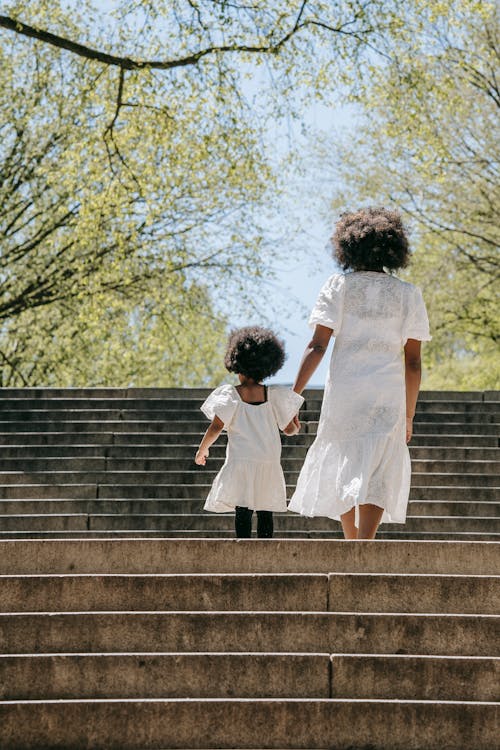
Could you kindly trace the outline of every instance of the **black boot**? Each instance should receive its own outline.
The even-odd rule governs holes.
[[[252,532],[252,520],[253,510],[246,507],[236,506],[235,511],[235,530],[237,538],[251,538]]]

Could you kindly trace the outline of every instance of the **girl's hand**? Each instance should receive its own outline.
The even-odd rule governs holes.
[[[206,465],[206,459],[208,458],[209,454],[209,449],[205,449],[203,450],[199,449],[196,454],[195,459],[195,463],[198,465],[202,465],[202,466]]]
[[[285,435],[292,436],[297,434],[300,430],[300,423],[297,414],[290,423],[285,427],[283,431]]]
[[[407,416],[406,421],[406,441],[407,443],[411,440],[413,432],[413,418]]]

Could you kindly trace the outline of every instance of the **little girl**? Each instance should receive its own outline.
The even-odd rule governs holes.
[[[287,436],[298,433],[296,414],[305,399],[290,389],[278,386],[265,387],[261,381],[273,375],[282,367],[285,357],[284,345],[270,330],[258,327],[247,327],[231,332],[224,362],[227,371],[237,373],[240,386],[223,385],[215,389],[201,406],[202,412],[212,421],[203,438],[195,458],[197,465],[205,465],[209,450],[224,428],[227,432],[228,439],[225,463],[215,479],[204,506],[205,510],[220,513],[235,510],[235,528],[237,538],[251,538],[253,510],[257,511],[257,537],[268,538],[273,536],[273,511],[286,511],[286,486],[280,462],[281,451],[280,428]]]

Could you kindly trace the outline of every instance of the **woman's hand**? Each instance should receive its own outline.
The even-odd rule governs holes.
[[[411,417],[407,417],[406,420],[406,441],[407,443],[411,440],[413,432],[413,418]]]
[[[300,430],[301,425],[297,414],[291,421],[283,430],[284,434],[291,436],[298,434]]]
[[[199,449],[196,454],[195,459],[195,463],[198,465],[202,465],[202,466],[206,465],[206,461],[209,455],[209,450],[208,448],[206,449]]]

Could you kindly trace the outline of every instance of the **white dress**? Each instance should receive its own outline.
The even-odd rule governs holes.
[[[321,290],[309,321],[310,326],[319,324],[333,329],[336,338],[327,378],[317,435],[306,456],[289,509],[308,517],[323,516],[339,520],[341,515],[355,506],[356,524],[358,520],[358,505],[368,502],[384,508],[382,522],[405,523],[411,476],[411,465],[406,439],[406,405],[403,348],[407,339],[430,340],[428,319],[422,295],[418,288],[386,273],[362,271],[331,275]]]
[[[240,506],[257,510],[286,511],[286,486],[280,461],[281,449],[280,429],[284,429],[298,412],[304,400],[300,395],[285,387],[271,386],[267,387],[267,401],[257,405],[246,403],[240,397],[235,387],[231,385],[222,385],[212,392],[200,408],[211,421],[216,415],[223,422],[228,438],[225,463],[216,477],[204,506],[205,510],[215,512],[229,512]]]

